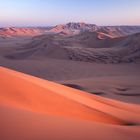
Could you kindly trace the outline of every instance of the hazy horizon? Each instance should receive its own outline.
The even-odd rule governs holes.
[[[94,24],[102,26],[112,26],[119,25],[117,26],[124,25],[128,26],[135,25],[140,25],[140,15],[137,13],[140,13],[140,1],[138,0],[105,0],[76,0],[78,1],[72,0],[71,1],[65,0],[41,0],[43,1],[37,0],[1,0],[0,17],[0,27],[9,27],[13,26],[16,27],[20,27],[41,26],[39,27],[53,26],[59,24],[64,24],[70,22],[82,22]]]

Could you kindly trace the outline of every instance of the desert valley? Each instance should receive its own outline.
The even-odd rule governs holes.
[[[89,24],[78,22],[70,22],[70,23],[47,27],[16,27],[0,28],[0,117],[0,139],[5,140],[67,140],[100,140],[104,139],[113,140],[139,140],[140,136],[140,26],[100,26],[93,24]]]
[[[140,26],[109,26],[103,27],[92,24],[80,23],[68,23],[68,24],[53,26],[55,27],[37,28],[0,28],[0,62],[1,66],[5,67],[22,72],[41,78],[76,88],[99,95],[122,100],[135,103],[139,103],[139,92],[140,60]]]

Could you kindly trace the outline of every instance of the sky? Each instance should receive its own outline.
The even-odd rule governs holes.
[[[99,25],[140,25],[140,0],[0,0],[0,26],[49,26],[59,24],[63,24],[69,22],[82,22],[91,23]]]

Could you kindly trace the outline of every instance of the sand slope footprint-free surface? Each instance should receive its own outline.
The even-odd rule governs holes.
[[[1,132],[0,137],[5,140],[18,139],[81,139],[99,139],[104,138],[111,139],[110,135],[114,136],[118,139],[138,139],[140,130],[139,123],[140,125],[140,106],[121,102],[105,98],[94,95],[62,85],[28,75],[18,72],[1,67],[0,68],[0,112],[1,116],[0,123],[1,123],[0,128]],[[100,133],[95,131],[96,130],[100,130]]]

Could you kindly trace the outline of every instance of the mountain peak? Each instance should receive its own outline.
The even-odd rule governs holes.
[[[57,25],[53,28],[51,30],[52,32],[61,33],[71,34],[72,32],[72,34],[75,33],[73,34],[85,31],[96,31],[99,27],[97,25],[93,24],[89,24],[82,22],[69,22],[69,23]]]
[[[91,28],[97,26],[94,24],[89,24],[82,22],[70,22],[64,25],[70,28],[76,29],[87,28]]]

